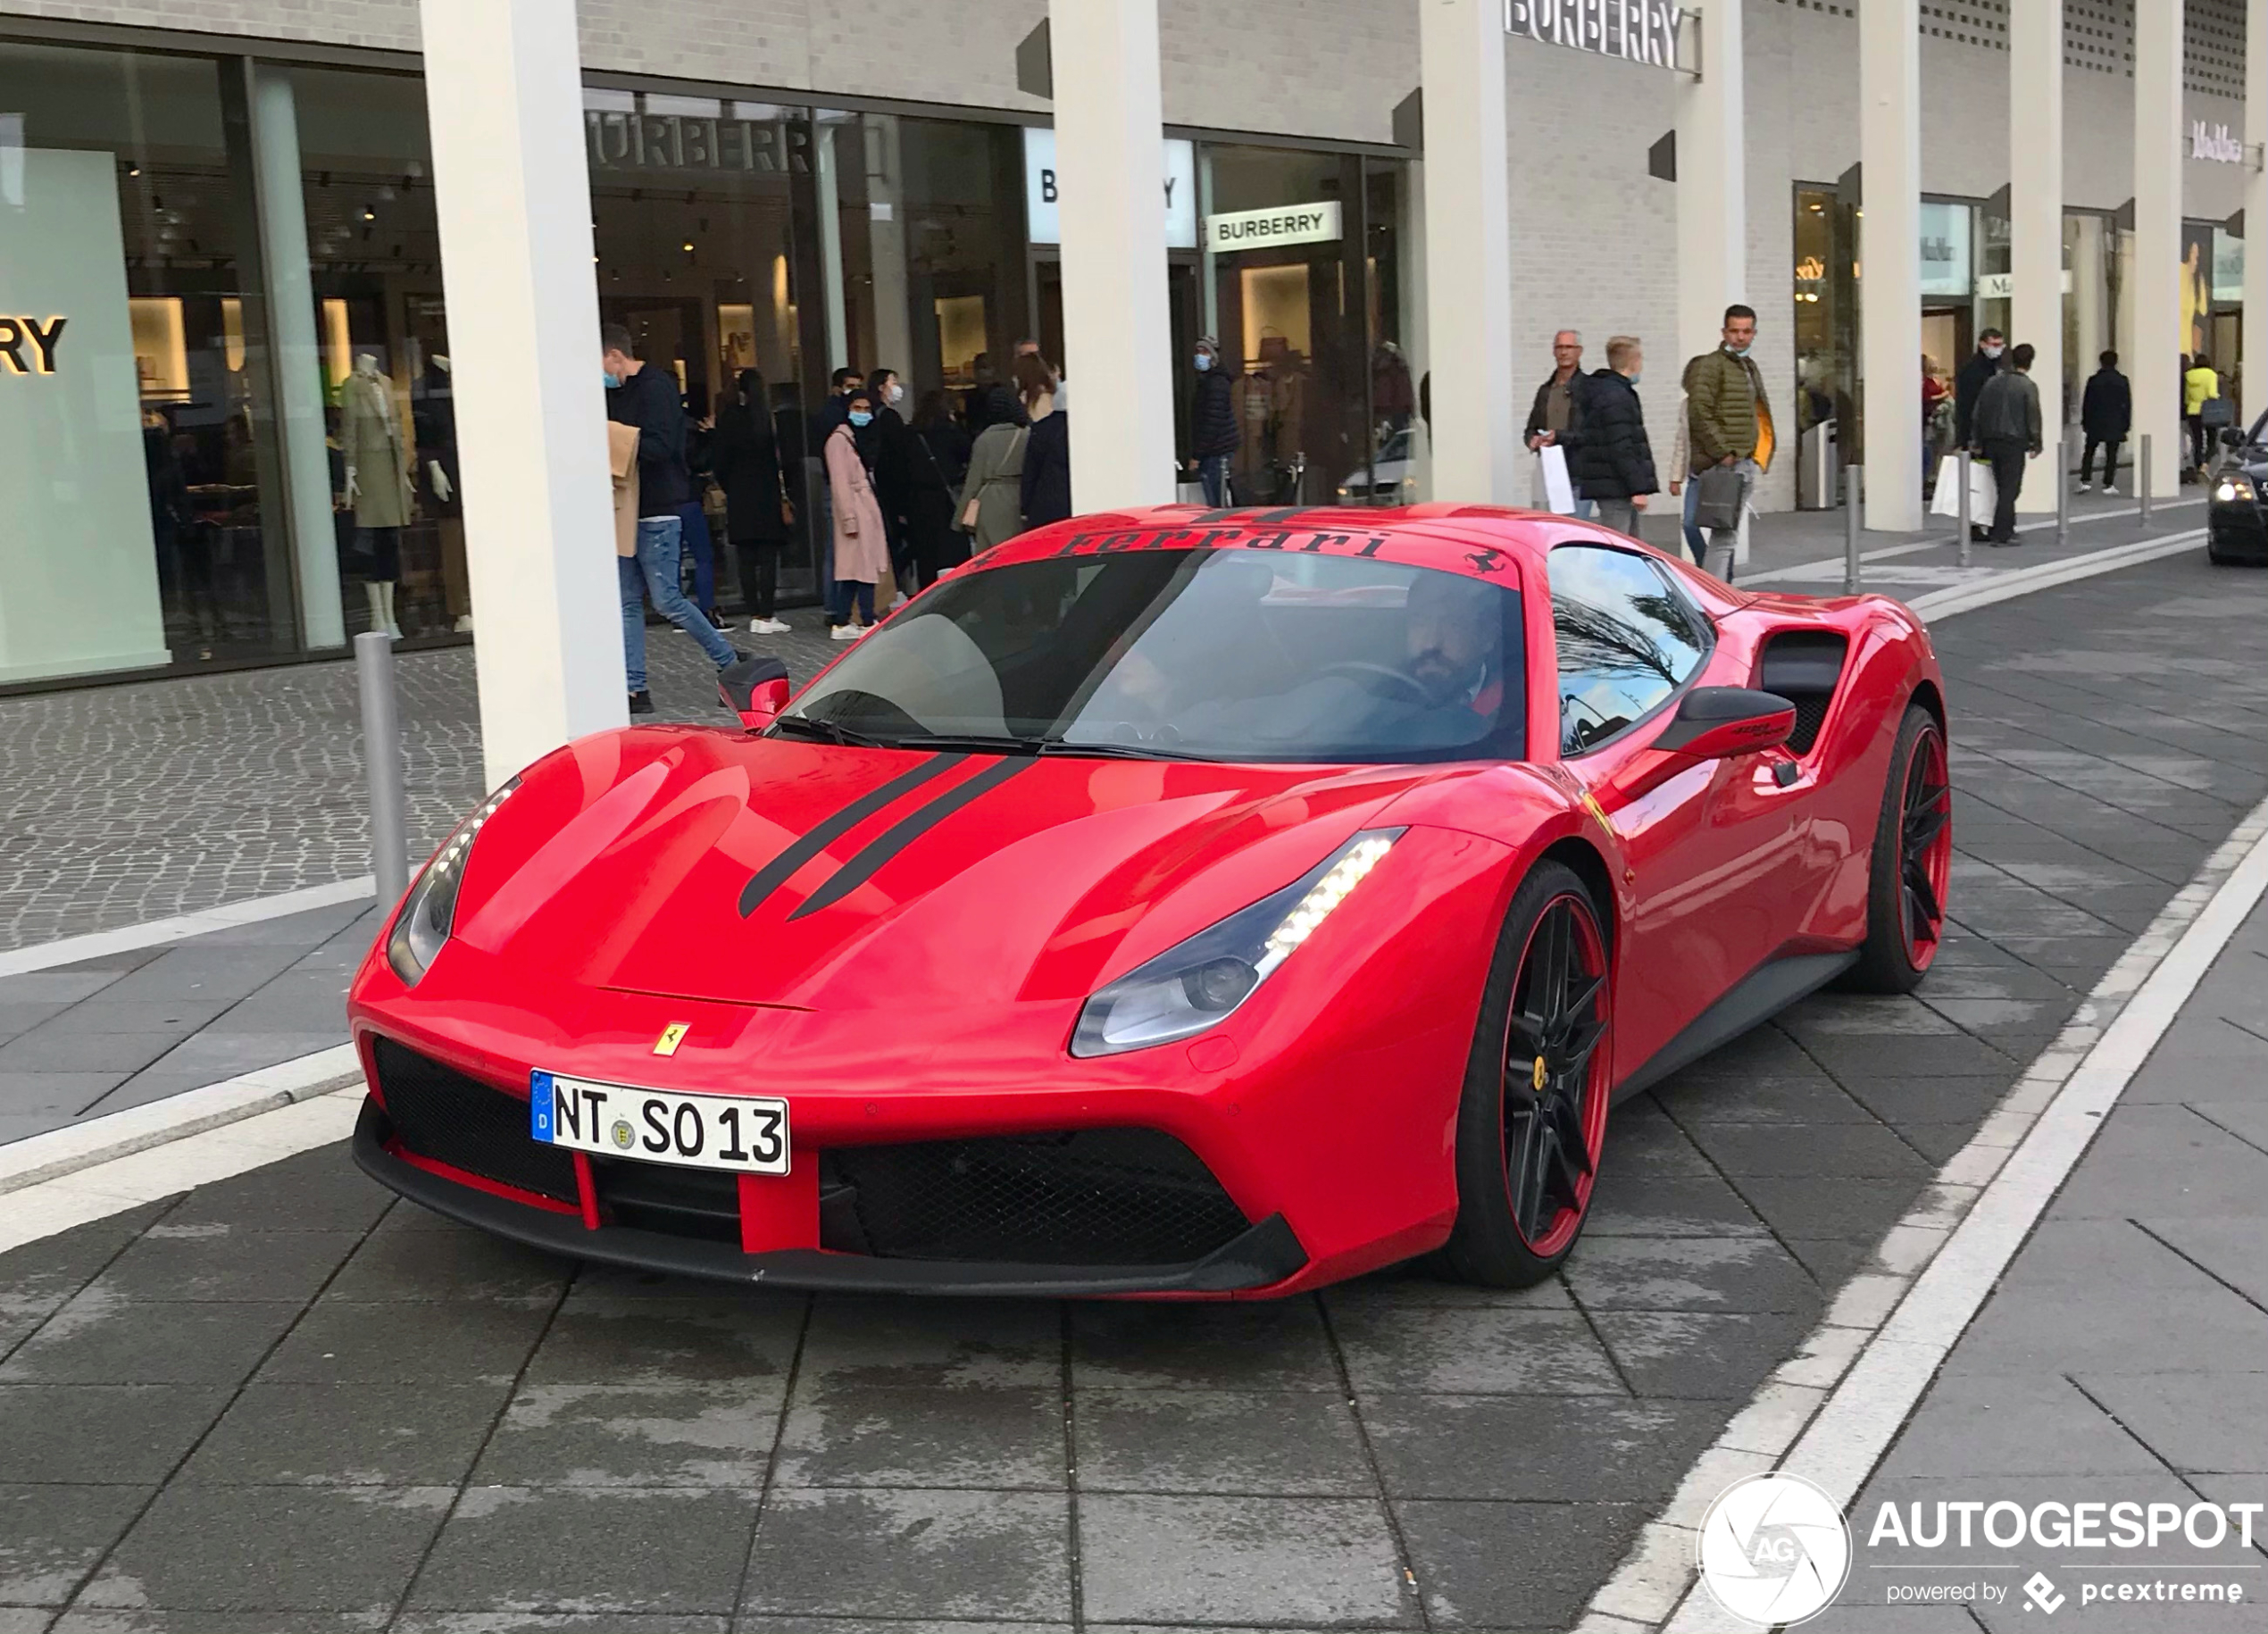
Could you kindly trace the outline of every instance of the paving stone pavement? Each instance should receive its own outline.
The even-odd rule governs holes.
[[[0,1256],[0,1630],[202,1634],[384,1628],[407,1634],[539,1630],[755,1631],[1172,1628],[1565,1630],[1688,1467],[2129,941],[2268,785],[2268,584],[2183,557],[2037,595],[1950,621],[1939,634],[1955,709],[1956,922],[1930,981],[1905,1000],[1822,994],[1616,1112],[1592,1226],[1563,1278],[1517,1296],[1459,1288],[1407,1268],[1280,1305],[1178,1306],[764,1296],[578,1265],[501,1245],[388,1199],[329,1148]],[[2261,1293],[2241,1245],[2246,1159],[2232,1147],[2198,1198],[2152,1229]],[[2192,1345],[2216,1368],[2257,1367],[2264,1318],[2240,1301]],[[2206,1115],[2172,1096],[2101,1155],[2162,1175],[2151,1121]],[[2075,1236],[2133,1230],[2129,1254],[2180,1255],[2116,1220],[2058,1219]],[[2121,1372],[2111,1342],[2152,1314],[2112,1316],[2084,1380]],[[1978,1354],[1990,1370],[2032,1369],[2030,1353]],[[2251,1113],[2205,1097],[2231,1130]]]
[[[0,950],[20,947],[366,874],[371,865],[354,666],[329,663],[0,698]],[[413,857],[426,856],[484,793],[471,648],[462,646],[396,655]],[[647,645],[658,719],[708,722],[728,720],[715,698],[713,671],[689,638],[665,625],[651,628]],[[780,654],[800,681],[838,654],[813,609],[788,614],[795,632],[773,638],[731,633],[740,649]]]
[[[1920,1550],[1867,1546],[1878,1506],[1971,1501],[2228,1504],[2268,1502],[2268,906],[2261,907],[2227,946],[2136,1078],[1960,1342],[1850,1513],[1858,1534],[1852,1574],[1838,1605],[1812,1625],[1822,1634],[2005,1634],[2040,1624],[2022,1586],[2039,1571],[2065,1600],[2053,1614],[2056,1630],[2251,1631],[2268,1629],[2268,1521],[2256,1515],[2251,1548],[2233,1530],[2221,1547],[2044,1549],[2033,1545]],[[2084,1603],[2084,1588],[2157,1583],[2237,1586],[2245,1603]],[[1891,1585],[1999,1590],[1997,1604],[1889,1605]],[[1914,1569],[1935,1555],[1961,1568]]]

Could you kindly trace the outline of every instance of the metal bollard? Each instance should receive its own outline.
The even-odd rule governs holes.
[[[1972,453],[1964,447],[1959,454],[1957,474],[1959,485],[1958,505],[1958,565],[1964,570],[1971,566],[1973,521],[1972,512]]]
[[[2153,507],[2152,479],[2153,441],[2151,434],[2146,433],[2139,438],[2137,462],[2137,480],[2139,497],[2139,524],[2146,529],[2151,525]]]
[[[2059,438],[2052,449],[2055,463],[2053,470],[2057,485],[2055,512],[2055,543],[2060,547],[2068,545],[2070,521],[2069,510],[2070,484],[2067,460],[2069,444],[2067,439]]]
[[[381,630],[357,634],[354,643],[359,689],[366,772],[370,799],[372,866],[379,904],[390,910],[408,888],[404,780],[391,638]]]
[[[1845,595],[1858,595],[1861,586],[1861,553],[1863,466],[1858,463],[1849,463],[1844,469],[1844,496],[1847,516],[1844,587]]]

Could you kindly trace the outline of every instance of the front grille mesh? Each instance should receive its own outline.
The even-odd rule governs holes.
[[[528,1099],[504,1093],[383,1037],[375,1041],[374,1055],[380,1096],[397,1138],[406,1151],[496,1181],[568,1203],[579,1201],[573,1159],[567,1150],[538,1143],[531,1138]]]
[[[1250,1223],[1196,1155],[1172,1136],[1142,1128],[1105,1130],[834,1149],[822,1155],[821,1188],[846,1188],[863,1242],[830,1240],[835,1215],[822,1211],[822,1246],[888,1257],[1035,1264],[1164,1265],[1199,1260],[1242,1233]]]

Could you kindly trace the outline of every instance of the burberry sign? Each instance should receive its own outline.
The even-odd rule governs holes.
[[[1665,68],[1676,66],[1678,38],[1685,7],[1661,0],[1505,0],[1505,31],[1542,42]]]

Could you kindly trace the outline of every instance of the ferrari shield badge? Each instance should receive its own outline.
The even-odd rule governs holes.
[[[653,1055],[665,1057],[674,1055],[689,1029],[689,1023],[671,1022],[663,1029],[653,1046]]]

